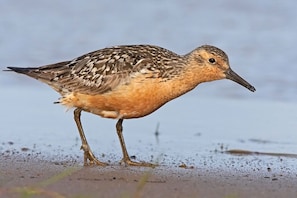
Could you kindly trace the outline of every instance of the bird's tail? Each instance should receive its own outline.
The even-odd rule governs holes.
[[[47,82],[45,81],[51,81],[56,77],[69,71],[68,69],[64,68],[66,64],[70,62],[66,61],[66,62],[62,62],[54,64],[42,66],[40,67],[29,67],[25,68],[21,67],[6,67],[9,69],[5,71],[13,71],[19,73],[24,74],[31,77],[41,81]]]
[[[12,71],[23,74],[30,76],[30,77],[37,78],[37,74],[35,75],[33,75],[33,72],[39,68],[30,68],[14,67],[7,67],[8,70],[3,70],[6,71]]]
[[[67,68],[68,61],[64,62],[62,62],[54,64],[42,66],[40,67],[29,67],[25,68],[21,67],[7,67],[8,70],[4,70],[7,71],[12,71],[29,76],[45,83],[57,90],[60,88],[56,83],[57,79],[62,76],[65,75],[70,72],[70,68],[68,66]]]

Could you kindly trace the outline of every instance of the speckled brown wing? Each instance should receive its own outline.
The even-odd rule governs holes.
[[[158,75],[159,71],[154,68],[152,59],[153,57],[149,54],[140,54],[132,48],[127,46],[118,48],[117,47],[107,48],[86,54],[68,63],[63,69],[67,70],[67,72],[63,72],[52,80],[57,82],[61,88],[62,93],[69,92],[76,92],[93,95],[94,94],[101,94],[113,90],[119,85],[125,83],[129,83],[130,79],[136,75],[141,73],[144,74],[149,73],[152,75]]]
[[[76,92],[93,95],[100,94],[113,90],[119,85],[125,83],[129,83],[130,80],[137,75],[143,74],[147,77],[158,77],[168,75],[170,71],[174,71],[175,63],[172,59],[179,55],[177,55],[170,51],[156,46],[140,45],[134,46],[117,46],[110,48],[106,48],[83,55],[69,62],[65,65],[59,68],[56,75],[52,79],[51,86],[56,86],[61,94],[72,92]]]
[[[168,50],[156,46],[144,45],[128,45],[126,46],[117,46],[109,48],[106,48],[83,55],[71,61],[67,61],[35,68],[19,68],[9,67],[14,71],[25,74],[46,83],[63,95],[68,93],[75,92],[92,95],[101,94],[105,93],[114,89],[118,86],[124,83],[129,83],[131,79],[138,75],[145,75],[145,78],[152,77],[165,79],[177,74],[177,67],[182,66],[180,63],[180,56]]]

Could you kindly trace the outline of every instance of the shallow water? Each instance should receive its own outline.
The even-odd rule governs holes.
[[[190,164],[199,165],[205,158],[214,155],[223,159],[230,155],[223,152],[232,149],[271,153],[297,153],[296,128],[297,68],[294,64],[297,60],[295,45],[297,41],[297,17],[295,1],[251,1],[245,2],[231,1],[208,1],[203,3],[196,1],[155,1],[143,2],[103,1],[73,2],[55,1],[43,2],[31,0],[25,2],[2,0],[0,4],[0,69],[10,65],[17,66],[30,66],[41,65],[74,58],[84,53],[111,45],[148,43],[162,46],[181,54],[187,53],[196,47],[205,43],[218,46],[228,53],[232,68],[256,87],[257,91],[252,93],[230,81],[225,80],[201,85],[190,93],[169,103],[153,114],[141,119],[124,121],[124,133],[129,153],[138,159],[151,160],[151,154],[155,160],[165,159],[170,162],[187,160]],[[1,111],[0,140],[0,151],[4,152],[10,148],[35,150],[52,155],[57,151],[82,157],[78,135],[71,112],[64,113],[63,107],[52,104],[59,96],[48,87],[23,76],[10,73],[0,72]],[[82,118],[87,137],[96,155],[105,154],[105,159],[110,160],[109,155],[114,156],[111,161],[119,160],[121,156],[120,146],[115,131],[115,121],[101,118],[85,113]],[[160,134],[157,141],[155,134],[158,123]],[[275,157],[258,155],[258,158],[270,159]]]

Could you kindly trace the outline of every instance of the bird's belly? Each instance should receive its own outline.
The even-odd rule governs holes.
[[[125,119],[142,117],[147,115],[151,113],[160,107],[171,99],[167,97],[168,93],[165,93],[169,90],[163,90],[161,85],[157,83],[147,83],[144,85],[140,84],[130,85],[123,85],[116,89],[106,93],[102,94],[93,95],[89,94],[85,94],[74,92],[67,95],[62,98],[60,102],[65,105],[69,107],[75,107],[80,108],[84,110],[101,116],[107,118],[112,118],[116,119],[123,118]]]

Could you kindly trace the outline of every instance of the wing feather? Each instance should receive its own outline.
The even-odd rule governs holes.
[[[47,79],[43,81],[48,84],[63,95],[63,94],[71,92],[78,92],[88,94],[102,94],[112,90],[124,83],[129,83],[131,79],[140,74],[145,74],[145,76],[157,77],[161,76],[165,78],[167,76],[174,75],[175,70],[174,65],[180,66],[183,64],[176,64],[180,59],[172,59],[180,56],[166,49],[154,46],[142,45],[135,45],[133,46],[117,46],[109,48],[106,48],[83,55],[71,61],[54,64],[37,68]]]

